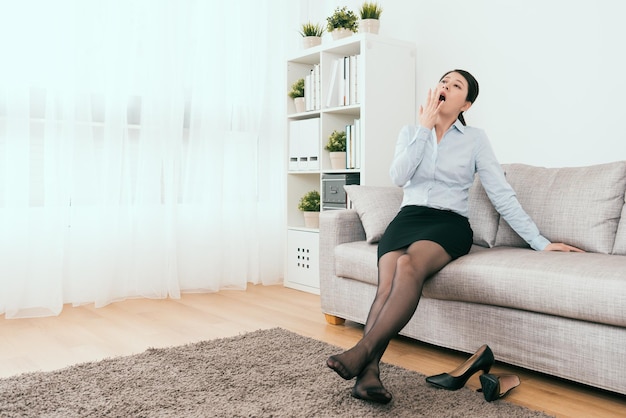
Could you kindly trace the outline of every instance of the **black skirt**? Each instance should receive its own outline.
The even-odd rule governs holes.
[[[451,257],[455,259],[469,252],[473,239],[473,232],[467,218],[455,212],[420,206],[409,205],[402,207],[400,211],[388,226],[378,244],[378,258],[387,253],[396,250],[406,248],[416,241],[425,240],[435,242],[442,246]]]

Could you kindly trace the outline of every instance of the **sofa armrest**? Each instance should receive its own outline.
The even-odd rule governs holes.
[[[323,211],[320,213],[319,236],[319,256],[320,292],[322,307],[332,305],[332,296],[334,292],[335,264],[335,249],[338,245],[349,242],[360,241],[366,241],[366,235],[359,217],[355,209],[343,209],[341,210],[333,210]]]
[[[320,224],[319,228],[320,234],[320,246],[324,243],[333,248],[338,245],[344,243],[365,240],[366,237],[364,229],[356,210],[350,209],[345,209],[341,210],[328,210],[320,213]]]

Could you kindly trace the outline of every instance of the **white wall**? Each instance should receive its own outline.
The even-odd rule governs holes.
[[[626,3],[621,0],[447,0],[378,0],[383,8],[380,35],[415,41],[418,49],[417,100],[421,104],[427,92],[448,69],[461,68],[469,71],[479,80],[481,92],[475,104],[466,115],[467,123],[485,129],[501,163],[519,162],[550,167],[588,165],[626,159],[626,135],[623,124],[626,120],[626,26],[621,21],[626,12]],[[299,23],[307,20],[324,23],[336,6],[346,5],[357,13],[362,0],[300,0],[299,16],[294,16],[294,48],[297,48]],[[327,34],[323,42],[332,42]]]

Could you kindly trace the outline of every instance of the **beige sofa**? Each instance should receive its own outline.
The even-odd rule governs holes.
[[[536,251],[529,248],[494,210],[478,178],[470,190],[470,221],[474,234],[474,246],[469,254],[452,262],[427,282],[416,313],[400,334],[425,342],[469,353],[486,342],[493,350],[497,360],[626,395],[626,211],[626,161],[585,167],[571,168],[544,168],[518,164],[503,165],[504,170],[522,205],[536,223],[543,235],[554,242],[565,242],[584,249],[587,253],[563,253]],[[377,240],[398,210],[402,196],[402,188],[390,187],[345,186],[354,209],[321,212],[320,220],[320,285],[322,309],[330,323],[340,324],[344,319],[364,324],[375,293],[377,280]]]

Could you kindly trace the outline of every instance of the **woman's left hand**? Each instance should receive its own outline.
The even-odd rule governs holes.
[[[549,243],[544,249],[544,251],[549,251],[570,252],[586,252],[576,247],[575,247],[562,243]]]

